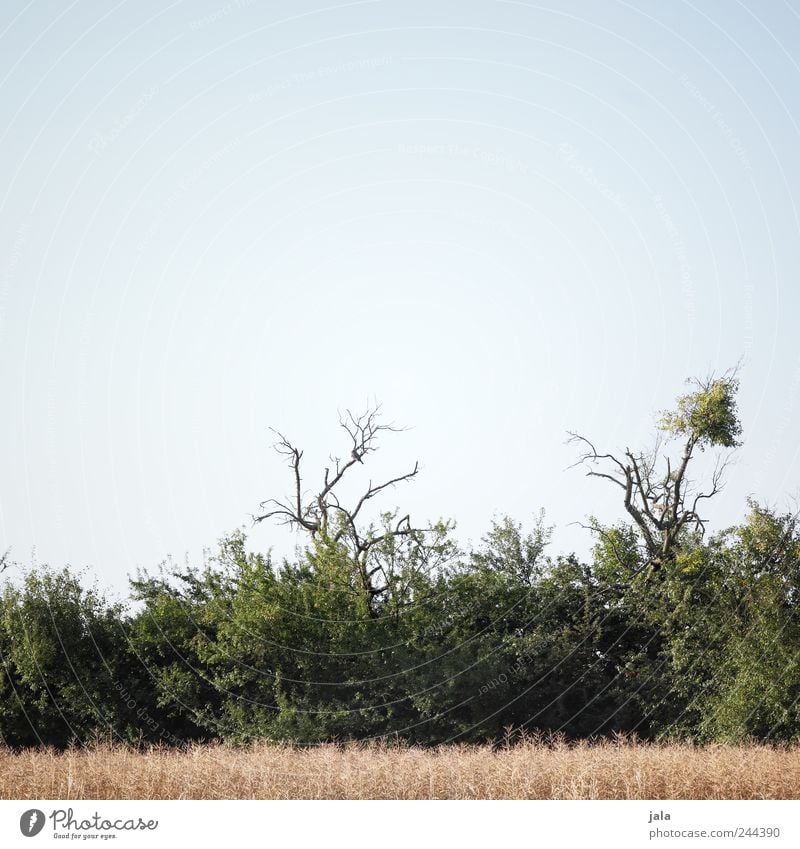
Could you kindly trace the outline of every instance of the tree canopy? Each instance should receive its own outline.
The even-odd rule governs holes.
[[[507,739],[516,730],[559,732],[575,738],[625,732],[647,738],[786,741],[800,739],[800,531],[797,515],[751,500],[741,523],[711,532],[702,506],[722,489],[726,461],[741,442],[735,371],[694,384],[658,421],[652,449],[605,451],[583,435],[573,434],[582,468],[620,495],[620,517],[612,525],[586,520],[596,539],[593,554],[586,559],[550,552],[550,530],[544,512],[535,511],[527,524],[501,515],[474,547],[458,542],[452,521],[413,523],[407,512],[385,504],[367,519],[367,509],[419,474],[417,462],[385,480],[369,481],[353,501],[342,496],[341,480],[367,468],[379,435],[399,430],[382,423],[377,409],[341,418],[346,451],[318,473],[316,490],[304,490],[303,450],[279,433],[277,446],[289,463],[291,496],[265,500],[255,521],[286,521],[306,532],[306,544],[289,560],[250,550],[242,529],[222,539],[214,556],[198,567],[166,565],[132,579],[130,604],[112,602],[70,569],[21,571],[6,555],[0,605],[0,736],[10,746],[82,744],[97,738],[180,746],[194,740],[315,742],[381,738],[429,744]],[[717,462],[707,479],[693,477],[697,451],[717,452]]]

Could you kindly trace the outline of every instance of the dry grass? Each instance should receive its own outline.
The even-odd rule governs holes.
[[[200,744],[185,751],[159,749],[142,752],[123,747],[102,747],[58,753],[44,750],[0,751],[0,798],[9,799],[580,799],[800,799],[800,748],[776,748],[765,746],[722,746],[656,745],[626,742],[582,743],[574,745],[529,741],[496,751],[480,746],[449,746],[436,749],[371,746],[297,748],[267,744],[244,748]]]

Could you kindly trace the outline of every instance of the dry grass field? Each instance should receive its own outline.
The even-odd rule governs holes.
[[[44,750],[0,751],[0,797],[6,799],[606,799],[800,799],[800,747],[655,745],[629,742],[580,743],[574,745],[528,741],[497,750],[478,746],[447,746],[435,749],[351,745],[302,748],[265,744],[242,748],[200,744],[185,751],[158,749],[140,752],[124,747],[99,747],[58,753]]]

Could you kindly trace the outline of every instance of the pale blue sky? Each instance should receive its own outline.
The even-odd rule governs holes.
[[[738,519],[751,492],[781,506],[800,483],[799,220],[800,4],[783,2],[426,2],[128,2],[4,2],[0,11],[0,371],[3,393],[0,546],[19,560],[90,566],[104,583],[122,588],[127,572],[200,550],[245,521],[262,499],[286,490],[286,472],[270,451],[270,425],[298,439],[313,474],[338,445],[337,410],[379,399],[389,417],[414,429],[387,440],[377,466],[391,470],[420,459],[423,472],[413,486],[391,497],[419,519],[455,516],[462,540],[479,538],[496,512],[527,520],[543,505],[556,526],[555,549],[587,551],[590,539],[570,522],[618,513],[611,491],[573,470],[565,430],[583,430],[609,449],[646,442],[656,411],[669,405],[687,376],[725,369],[743,356],[741,405],[746,445],[710,515],[721,525]],[[253,546],[288,551],[287,536],[263,525],[250,533]]]

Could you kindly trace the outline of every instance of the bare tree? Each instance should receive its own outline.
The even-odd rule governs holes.
[[[382,513],[382,525],[362,524],[362,511],[377,496],[396,485],[413,480],[419,472],[418,461],[410,470],[376,483],[370,480],[360,495],[347,504],[340,497],[341,485],[352,469],[363,464],[376,451],[378,438],[382,433],[402,431],[404,429],[380,422],[380,406],[373,406],[357,416],[348,410],[339,420],[340,427],[346,432],[348,441],[346,459],[332,455],[318,487],[310,492],[304,491],[301,465],[304,452],[280,432],[273,430],[277,438],[274,449],[287,460],[292,472],[292,494],[282,499],[268,499],[260,504],[262,512],[253,518],[257,523],[272,518],[283,524],[306,531],[315,542],[345,546],[357,570],[362,590],[366,595],[370,609],[374,611],[376,599],[388,590],[389,574],[387,566],[393,559],[386,554],[394,550],[399,540],[421,545],[425,534],[442,531],[440,526],[422,528],[413,526],[408,513],[398,518],[397,512]]]
[[[570,432],[570,441],[582,447],[577,464],[585,466],[587,475],[607,480],[622,490],[624,507],[641,536],[644,553],[644,566],[656,571],[672,561],[682,539],[690,532],[702,537],[707,525],[700,512],[702,503],[718,494],[722,489],[725,470],[730,460],[730,454],[719,454],[707,486],[699,487],[688,476],[689,467],[697,452],[709,447],[736,448],[741,429],[736,409],[735,396],[738,388],[737,371],[733,370],[722,377],[694,381],[695,391],[680,397],[675,411],[663,414],[659,426],[659,432],[652,450],[635,452],[628,448],[620,455],[599,451],[589,439],[577,433]],[[665,436],[682,439],[681,450],[674,461],[666,449]],[[602,530],[595,525],[592,530]]]

